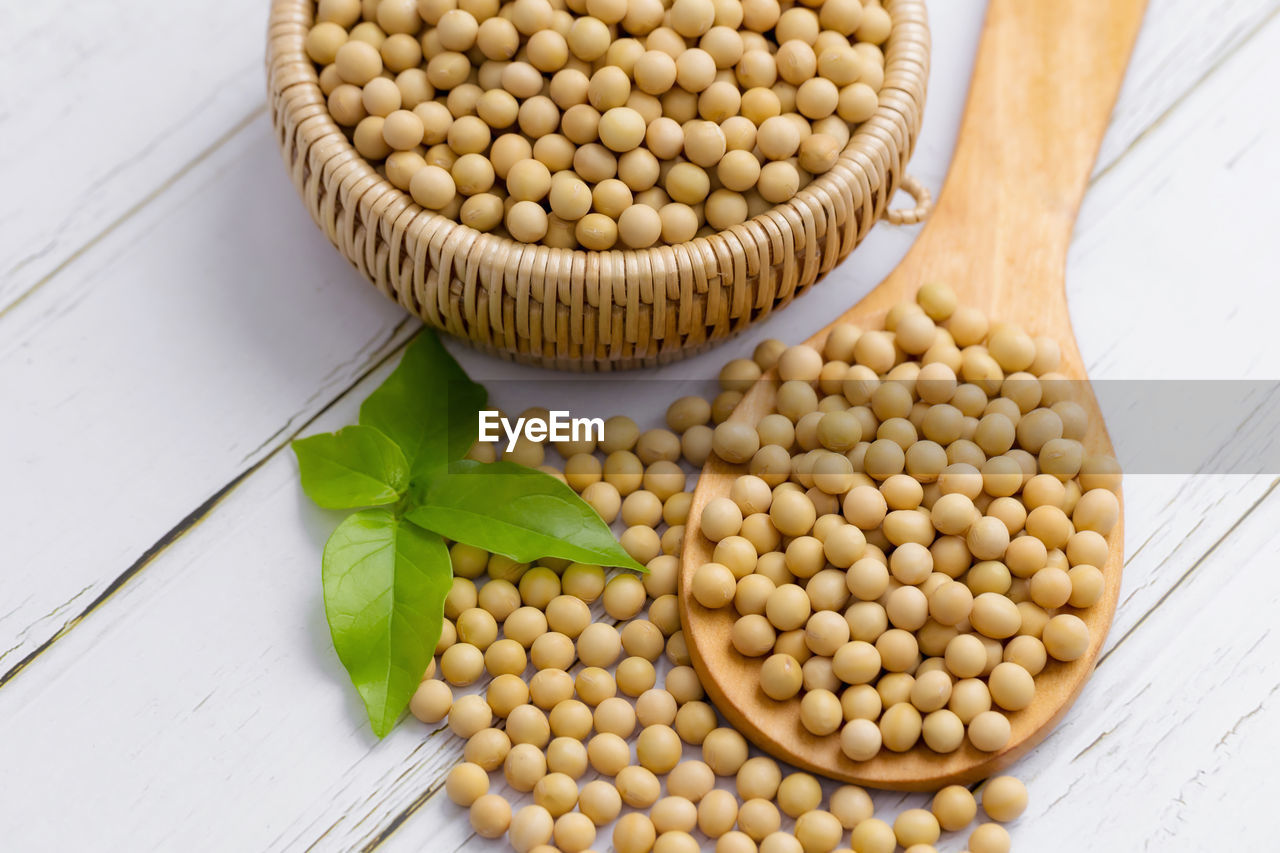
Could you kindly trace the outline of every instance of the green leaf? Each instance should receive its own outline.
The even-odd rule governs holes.
[[[397,445],[375,428],[364,426],[349,426],[335,433],[326,433],[294,441],[291,445],[298,459],[301,483],[304,491],[318,506],[334,509],[346,509],[395,503],[407,489],[409,482],[409,467],[405,456]]]
[[[529,562],[542,557],[555,557],[585,563],[621,567],[645,573],[645,568],[629,556],[597,513],[564,483],[539,471],[509,462],[481,463],[463,459],[428,484],[421,497],[421,504],[406,514],[406,518],[449,539],[498,553],[520,562]]]
[[[325,545],[322,567],[324,602],[335,650],[364,702],[374,733],[383,738],[393,727],[418,686],[440,638],[445,598],[451,586],[452,574],[448,550],[439,536],[396,519],[387,509],[371,509],[352,514],[339,525]]]
[[[401,362],[384,383],[365,400],[360,409],[359,419],[361,424],[379,429],[399,446],[409,463],[411,474],[416,477],[443,468],[451,461],[462,458],[476,441],[478,430],[477,413],[488,401],[484,387],[472,381],[443,346],[433,329],[424,329],[407,348]]]

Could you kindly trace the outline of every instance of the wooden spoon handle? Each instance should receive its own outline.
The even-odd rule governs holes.
[[[1006,317],[1028,317],[1045,311],[1045,300],[1066,309],[1061,285],[1071,231],[1138,32],[1146,0],[1105,0],[1096,3],[1067,0],[991,0],[953,162],[930,224],[905,263],[915,282],[937,278],[963,291],[965,281],[975,282],[989,304]]]

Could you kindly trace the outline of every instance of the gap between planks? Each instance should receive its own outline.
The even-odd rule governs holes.
[[[1272,10],[1259,20],[1238,39],[1220,53],[1204,70],[1200,75],[1137,133],[1128,142],[1120,151],[1094,172],[1089,183],[1090,187],[1125,161],[1128,155],[1137,148],[1153,133],[1159,130],[1170,117],[1174,115],[1183,104],[1215,76],[1237,51],[1242,50],[1263,32],[1280,14],[1280,3],[1276,3]]]
[[[345,398],[347,394],[402,351],[407,341],[396,342],[411,319],[407,317],[394,326],[386,343],[378,346],[376,352],[393,343],[392,348],[364,365],[355,381],[325,404],[291,431],[287,431],[290,420],[273,437],[283,436],[272,449],[221,487],[144,551],[142,555],[119,575],[96,597],[61,628],[0,676],[0,690],[16,677],[55,643],[73,630],[86,618],[109,600],[148,566],[168,548],[206,519],[226,497],[284,449],[307,428]]]
[[[1120,638],[1100,656],[1096,667],[1101,667],[1112,653],[1118,648],[1148,620],[1171,596],[1175,594],[1220,547],[1231,538],[1259,507],[1267,501],[1280,483],[1280,476],[1270,482],[1266,489],[1227,530],[1210,545],[1134,624],[1130,626]]]
[[[121,227],[125,225],[162,197],[183,178],[197,169],[225,145],[251,126],[255,119],[266,114],[266,105],[258,106],[238,121],[225,133],[170,175],[122,213],[78,247],[71,251],[51,270],[31,284],[29,288],[13,297],[10,302],[0,308],[0,320],[51,281],[55,279],[76,261]]]

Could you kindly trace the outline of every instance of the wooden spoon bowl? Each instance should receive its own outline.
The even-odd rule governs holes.
[[[1070,234],[1141,20],[1146,0],[1113,0],[1107,3],[1063,3],[1058,0],[991,0],[953,164],[931,220],[901,264],[859,304],[836,320],[881,329],[887,310],[896,303],[912,300],[921,283],[940,280],[956,290],[960,303],[984,311],[990,318],[1019,324],[1029,334],[1056,338],[1062,349],[1062,374],[1083,381],[1087,376],[1071,328],[1063,283]],[[1072,705],[1093,669],[1112,620],[1120,587],[1123,556],[1123,516],[1110,535],[1104,597],[1092,607],[1074,612],[1088,624],[1091,639],[1086,655],[1071,663],[1051,662],[1036,679],[1036,697],[1028,709],[1008,714],[1013,734],[1005,749],[982,753],[967,742],[953,754],[937,754],[921,743],[906,753],[882,752],[870,761],[856,762],[843,755],[837,734],[820,738],[805,731],[799,720],[800,698],[775,702],[758,685],[763,658],[745,658],[730,645],[730,634],[736,615],[731,607],[709,611],[687,594],[695,568],[710,560],[714,545],[699,532],[701,509],[714,497],[727,496],[733,479],[747,470],[712,457],[703,469],[693,499],[682,558],[679,601],[682,623],[693,663],[710,698],[729,721],[761,749],[786,762],[834,779],[883,788],[921,791],[984,779],[1015,761],[1044,738]],[[1099,406],[1086,383],[1077,397],[1089,416],[1085,452],[1113,455]],[[739,404],[731,419],[753,425],[773,408],[776,381],[760,381]],[[806,341],[820,350],[830,326]]]

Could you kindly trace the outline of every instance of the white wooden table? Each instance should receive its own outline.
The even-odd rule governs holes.
[[[5,850],[502,849],[471,836],[464,815],[440,794],[442,771],[459,757],[457,740],[408,721],[382,743],[374,739],[330,646],[319,597],[319,550],[336,517],[311,508],[297,488],[290,438],[353,421],[358,402],[384,375],[417,325],[359,280],[308,219],[282,169],[263,105],[264,0],[195,4],[151,0],[15,3],[0,30],[0,548],[0,843]],[[1280,790],[1273,764],[1280,747],[1280,632],[1271,631],[1280,598],[1280,479],[1212,474],[1126,477],[1127,565],[1120,609],[1098,672],[1061,727],[1015,770],[1032,789],[1032,807],[1012,830],[1019,851],[1275,849],[1270,811]],[[1080,221],[1067,274],[1073,318],[1089,370],[1096,378],[1280,377],[1275,331],[1280,123],[1273,90],[1280,77],[1280,1],[1153,0]],[[866,292],[903,254],[915,230],[882,227],[826,282],[786,311],[714,352],[660,371],[664,379],[695,381],[766,336],[799,341]],[[927,119],[912,171],[936,190],[948,162],[982,15],[980,0],[938,0],[932,9],[935,49]],[[660,382],[616,400],[615,410],[652,419],[673,388]],[[454,347],[479,380],[544,375]],[[886,810],[924,799],[881,794]]]

